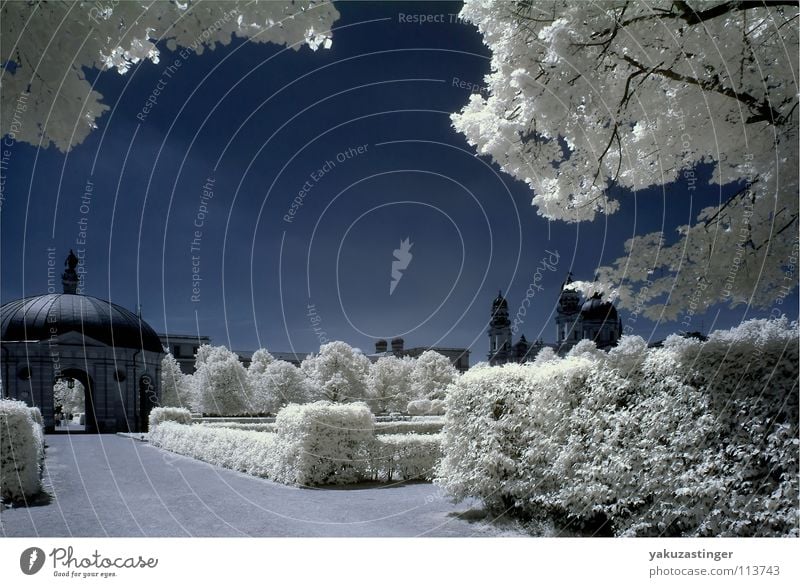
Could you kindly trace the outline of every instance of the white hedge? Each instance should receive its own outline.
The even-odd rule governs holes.
[[[42,427],[37,421],[36,413],[23,402],[0,399],[0,497],[5,500],[22,501],[29,497],[33,496],[41,491],[42,464],[44,457],[44,440]]]
[[[429,420],[417,421],[379,422],[375,422],[375,435],[401,434],[437,434],[441,432],[444,425],[444,418],[438,418]]]
[[[623,535],[764,536],[798,535],[798,408],[796,388],[798,377],[798,326],[785,321],[756,320],[729,331],[713,333],[707,342],[672,336],[658,349],[648,349],[639,337],[624,337],[609,354],[582,353],[531,365],[511,365],[468,372],[449,390],[442,446],[444,455],[437,469],[437,481],[455,497],[479,496],[492,508],[526,517],[547,518],[583,532]]]
[[[370,478],[371,452],[374,441],[373,416],[365,403],[335,404],[327,402],[317,402],[312,404],[290,405],[280,411],[275,424],[276,434],[211,425],[188,426],[164,421],[150,433],[149,438],[153,445],[207,462],[292,485],[319,485],[352,483]]]
[[[152,445],[215,465],[258,476],[270,478],[274,469],[274,435],[259,432],[195,425],[190,426],[172,421],[164,421],[149,433],[149,441]]]
[[[40,427],[44,427],[44,423],[42,415],[40,409],[37,407],[30,407],[29,410],[33,419]]]
[[[374,437],[374,419],[369,407],[365,403],[336,404],[324,401],[307,404],[291,404],[280,411],[276,419],[277,446],[275,480],[283,483],[309,485],[344,484],[360,481],[368,475],[371,443]]]
[[[158,407],[152,409],[148,418],[148,427],[149,431],[154,430],[160,424],[166,421],[172,421],[184,424],[191,424],[192,420],[191,414],[189,410],[185,408],[169,407]]]
[[[199,425],[211,428],[228,428],[238,430],[246,430],[260,432],[275,432],[277,426],[273,423],[253,422],[254,423],[238,422],[201,422]]]
[[[391,481],[398,478],[406,480],[420,479],[429,480],[433,478],[435,465],[441,456],[441,434],[386,434],[377,436],[372,448],[371,466],[374,478],[380,480]]]

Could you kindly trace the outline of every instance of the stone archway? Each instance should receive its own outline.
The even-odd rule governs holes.
[[[81,383],[84,387],[85,423],[85,433],[98,433],[97,419],[94,407],[94,386],[92,378],[82,370],[77,368],[69,368],[64,370],[60,374],[61,378],[71,378]]]

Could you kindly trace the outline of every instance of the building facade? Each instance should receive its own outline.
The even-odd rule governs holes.
[[[512,333],[507,302],[501,291],[492,303],[492,312],[488,328],[489,342],[488,360],[491,365],[498,365],[512,362],[523,363],[533,359],[544,347],[550,347],[560,355],[564,355],[582,340],[593,340],[599,349],[607,349],[616,345],[622,333],[622,322],[613,303],[602,298],[601,294],[596,293],[586,299],[573,287],[573,278],[570,272],[561,287],[556,309],[556,342],[548,343],[538,340],[532,343],[528,342],[523,333],[517,343],[512,343]]]
[[[417,347],[405,348],[403,339],[398,337],[391,340],[391,350],[389,350],[389,343],[382,339],[375,342],[375,353],[366,356],[373,362],[377,361],[381,357],[389,356],[417,358],[425,352],[431,350],[443,355],[449,359],[451,363],[459,372],[463,373],[469,369],[469,357],[470,353],[469,349],[462,348],[440,347]]]

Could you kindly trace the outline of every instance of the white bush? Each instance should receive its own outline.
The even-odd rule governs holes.
[[[29,410],[33,419],[40,427],[44,427],[44,423],[42,415],[40,409],[37,407],[30,407]]]
[[[435,466],[441,455],[441,436],[437,434],[387,434],[378,436],[373,445],[371,463],[374,478],[387,481],[399,478],[406,480],[419,479],[432,480]]]
[[[408,403],[406,410],[410,416],[417,416],[428,415],[431,409],[431,401],[426,399],[420,399],[418,400],[413,400]]]
[[[409,402],[406,409],[409,415],[417,417],[426,416],[437,417],[445,415],[446,405],[445,400],[434,400],[420,399]]]
[[[275,480],[288,484],[317,485],[354,483],[366,477],[369,469],[370,446],[374,438],[374,422],[372,414],[367,405],[361,402],[344,405],[321,401],[303,405],[291,404],[280,411],[276,419],[277,446]]]
[[[189,410],[185,408],[167,407],[156,407],[151,410],[148,417],[148,430],[152,431],[163,422],[172,421],[183,424],[192,424],[192,418]]]
[[[420,399],[437,400],[443,400],[447,387],[458,379],[458,373],[448,358],[430,349],[421,355],[415,361],[411,376],[413,397]]]
[[[364,355],[356,351],[346,343],[339,341],[334,341],[321,346],[319,354],[308,357],[301,363],[301,368],[308,378],[311,384],[312,393],[317,399],[336,402],[361,401],[367,399],[367,379],[369,374],[370,362]]]
[[[521,366],[512,365],[466,373],[448,393],[443,443],[443,457],[437,470],[438,481],[456,497],[481,496],[490,507],[529,517],[546,517],[584,532],[629,535],[769,536],[798,534],[798,407],[795,389],[798,376],[798,326],[784,321],[752,321],[729,331],[713,333],[706,343],[673,335],[659,349],[647,349],[638,337],[623,338],[618,347],[603,357],[586,348],[565,359]]]
[[[430,409],[426,415],[433,416],[444,416],[446,408],[446,404],[444,400],[439,399],[435,399],[431,401]]]
[[[0,498],[15,501],[22,501],[41,492],[42,463],[44,458],[44,443],[43,430],[36,420],[33,412],[25,403],[12,400],[0,399]]]

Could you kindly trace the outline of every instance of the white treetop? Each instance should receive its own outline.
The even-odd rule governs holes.
[[[457,380],[459,374],[448,358],[443,355],[429,349],[417,358],[414,365],[411,378],[412,384],[412,394],[415,398],[433,400],[444,399],[446,388]]]
[[[236,416],[245,414],[254,410],[247,373],[238,356],[223,346],[202,345],[198,351],[196,362],[196,371],[192,378],[194,390],[195,409],[203,413],[224,416]]]
[[[281,407],[291,403],[301,404],[310,401],[311,394],[308,382],[303,372],[292,364],[286,361],[278,360],[269,364],[263,373],[263,392],[261,397],[264,402],[264,411],[275,412]]]
[[[368,359],[362,354],[356,351],[349,345],[341,341],[334,341],[321,346],[319,354],[308,357],[302,363],[301,368],[308,378],[312,386],[312,393],[317,394],[319,399],[337,402],[357,401],[365,399],[370,364]]]
[[[2,8],[2,34],[0,38],[0,62],[11,65],[0,71],[2,87],[2,134],[12,134],[15,140],[47,147],[51,144],[63,152],[81,143],[97,125],[97,120],[109,107],[86,79],[82,68],[113,69],[123,75],[141,61],[159,62],[161,52],[157,43],[163,41],[169,51],[182,50],[199,54],[218,43],[229,44],[232,35],[255,42],[270,42],[298,49],[306,44],[313,50],[331,47],[330,29],[339,16],[332,3],[313,0],[266,2],[239,1],[225,2],[181,2],[128,1],[124,2],[5,2]]]
[[[480,153],[490,155],[506,172],[528,184],[534,192],[532,204],[547,219],[579,222],[615,212],[621,204],[607,192],[614,185],[630,192],[662,186],[666,206],[690,209],[693,195],[719,195],[719,186],[736,184],[735,194],[700,210],[693,224],[633,238],[626,243],[626,255],[599,272],[600,283],[627,308],[638,307],[648,317],[678,318],[688,310],[699,313],[715,303],[769,305],[797,280],[784,280],[798,230],[798,87],[798,6],[790,2],[598,2],[466,0],[461,16],[477,25],[492,53],[491,72],[486,78],[489,96],[473,95],[461,112],[452,116],[454,125]],[[696,173],[703,165],[713,170],[711,185],[700,185]]]

